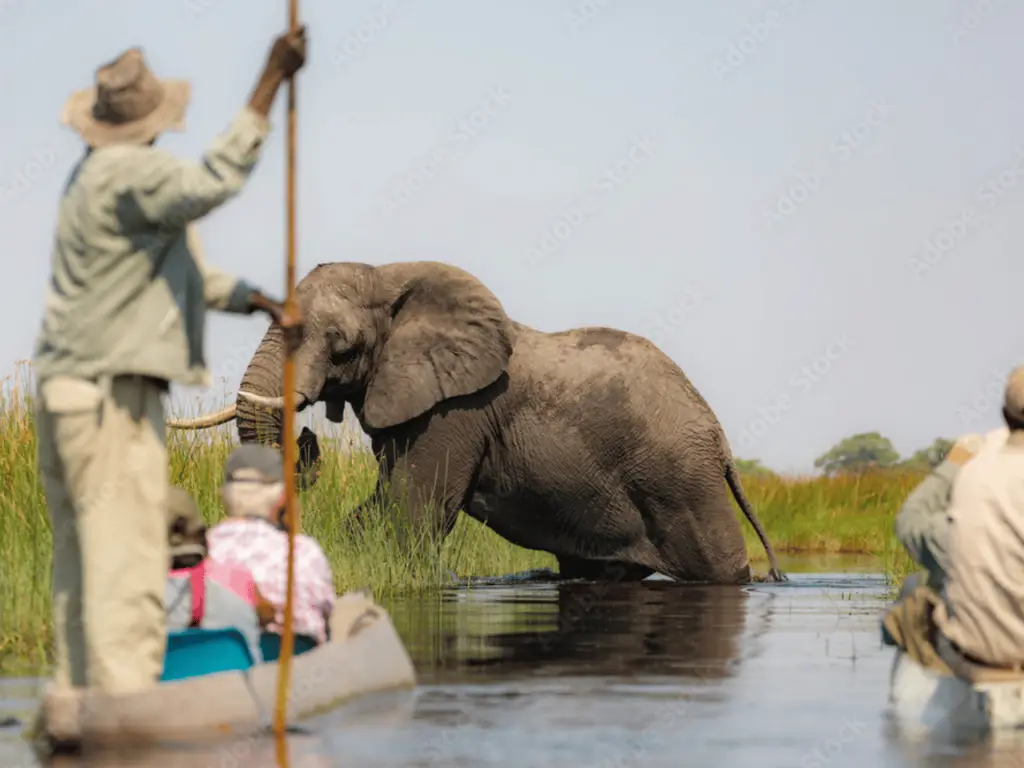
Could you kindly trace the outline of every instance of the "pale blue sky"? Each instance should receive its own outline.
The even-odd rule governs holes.
[[[736,453],[787,471],[804,470],[837,439],[858,431],[881,430],[906,454],[936,437],[998,426],[998,390],[1011,365],[1024,361],[1023,260],[1016,246],[1024,237],[1024,154],[1024,107],[1021,53],[1024,7],[1009,3],[857,0],[698,3],[691,0],[390,0],[305,1],[300,12],[309,29],[311,57],[299,83],[299,276],[323,261],[444,260],[470,270],[492,288],[515,319],[548,331],[595,323],[647,334],[679,363],[718,412]],[[73,89],[90,85],[94,68],[134,43],[142,46],[154,71],[194,82],[188,132],[161,140],[171,150],[197,157],[245,101],[272,38],[286,23],[286,4],[230,0],[60,0],[0,0],[0,231],[4,236],[0,355],[5,370],[30,355],[40,316],[57,195],[82,145],[57,123],[62,101]],[[201,223],[209,258],[280,295],[284,277],[284,130],[282,97],[264,157],[243,194]],[[209,324],[207,344],[216,385],[207,402],[223,403],[266,327],[265,319],[219,317]],[[942,257],[918,273],[911,260],[931,235],[958,226],[960,235]],[[429,182],[397,207],[386,204],[431,154],[449,149]],[[810,192],[779,201],[799,174],[815,171],[822,180]],[[565,241],[539,255],[533,247],[575,209],[576,223],[556,228]],[[474,137],[456,141],[457,125],[483,107]],[[1008,191],[996,198],[980,189],[1003,172]],[[776,422],[756,429],[759,409],[778,404]],[[617,181],[600,181],[604,169],[623,162],[630,170]],[[802,384],[800,368],[818,361],[820,380]],[[746,24],[765,20],[762,38],[744,41]],[[843,135],[860,135],[852,151]],[[592,19],[573,22],[589,6]]]

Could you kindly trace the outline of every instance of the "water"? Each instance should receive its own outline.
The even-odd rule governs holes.
[[[886,603],[882,576],[857,571],[864,563],[847,562],[828,573],[798,573],[799,563],[789,562],[789,584],[760,584],[742,588],[680,586],[656,579],[633,585],[600,585],[514,578],[462,585],[432,599],[403,600],[390,606],[420,676],[418,690],[343,708],[303,723],[311,735],[292,739],[293,766],[713,766],[717,768],[843,766],[1024,766],[1024,743],[975,744],[913,743],[897,734],[886,719],[885,704],[892,651],[880,643],[879,616]],[[272,744],[260,742],[196,753],[60,765],[273,766]],[[35,681],[0,682],[0,718],[30,710],[37,685]],[[0,766],[35,766],[16,737],[16,729],[0,730]]]

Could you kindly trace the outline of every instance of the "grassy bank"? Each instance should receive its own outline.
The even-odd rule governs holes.
[[[871,554],[879,559],[881,569],[894,578],[900,578],[913,565],[893,534],[893,519],[905,498],[922,479],[922,474],[914,472],[879,472],[862,475],[827,478],[823,477],[789,478],[750,476],[743,478],[744,488],[777,551],[783,552]],[[763,549],[751,528],[745,524],[744,532],[752,562],[756,564],[766,562]]]
[[[374,489],[376,462],[367,452],[325,449],[323,470],[316,487],[300,496],[303,530],[319,540],[332,564],[339,591],[366,584],[385,600],[395,592],[441,586],[451,581],[451,573],[459,577],[500,575],[533,568],[556,567],[552,556],[515,547],[464,515],[442,547],[424,541],[412,559],[399,555],[386,515],[359,532],[347,529],[338,522]],[[49,643],[51,536],[45,502],[38,478],[35,439],[30,403],[22,397],[23,388],[7,387],[0,408],[0,669],[11,659],[34,660],[44,659]],[[777,550],[823,553],[869,553],[880,557],[880,567],[896,573],[905,567],[903,555],[892,539],[892,516],[920,476],[880,475],[841,479],[789,479],[750,477],[744,480],[747,493]],[[227,429],[199,435],[171,431],[169,438],[171,479],[193,492],[211,523],[221,516],[216,494],[224,460],[231,449],[231,431]],[[763,567],[764,555],[756,536],[744,525],[752,559]]]

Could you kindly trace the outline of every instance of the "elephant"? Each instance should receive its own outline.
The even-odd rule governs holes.
[[[324,401],[328,420],[339,424],[349,403],[381,464],[376,491],[386,500],[397,500],[409,521],[431,524],[443,540],[461,510],[514,544],[555,555],[561,577],[608,581],[636,581],[657,572],[681,582],[744,584],[752,578],[745,542],[726,485],[756,532],[770,560],[769,579],[785,580],[763,527],[744,492],[730,447],[716,414],[675,362],[645,337],[607,327],[585,327],[546,333],[509,319],[498,298],[471,273],[446,263],[422,261],[372,265],[354,262],[321,263],[303,277],[293,294],[306,322],[294,356],[297,409]],[[281,327],[270,325],[242,377],[236,402],[218,413],[167,423],[178,430],[210,427],[234,419],[241,442],[280,439],[284,347]]]

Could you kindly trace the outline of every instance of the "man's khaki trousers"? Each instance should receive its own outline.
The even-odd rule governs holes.
[[[169,565],[165,508],[168,480],[163,391],[156,381],[142,377],[116,377],[105,385],[70,377],[53,377],[40,383],[36,408],[39,461],[53,532],[53,601],[56,666],[54,681],[56,687],[89,686],[114,694],[130,693],[155,684],[161,676],[166,643],[164,591]]]

